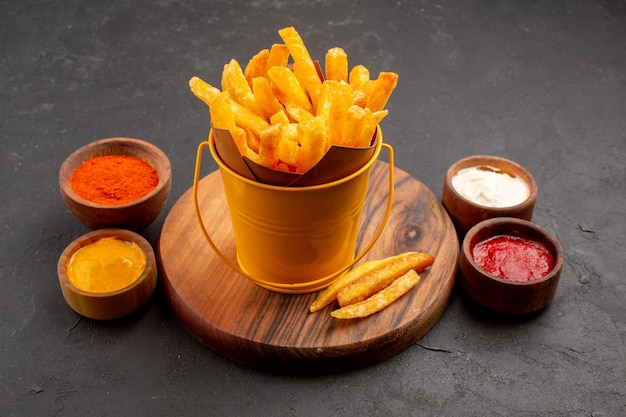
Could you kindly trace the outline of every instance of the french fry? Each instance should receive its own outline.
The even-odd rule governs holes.
[[[299,147],[300,145],[298,129],[298,123],[290,123],[287,125],[285,125],[284,130],[284,135],[285,139],[287,139],[297,143]]]
[[[281,124],[286,125],[290,124],[290,120],[285,110],[281,106],[281,109],[271,116],[270,117],[270,124],[274,125],[275,124]]]
[[[310,113],[304,109],[290,102],[286,102],[284,106],[287,114],[288,114],[291,120],[298,122],[305,122],[315,117]]]
[[[304,86],[310,97],[314,108],[317,101],[322,83],[309,53],[302,39],[294,27],[287,27],[277,31],[283,40],[295,62],[300,68],[304,77]]]
[[[256,152],[249,146],[249,142],[248,137],[252,136],[242,128],[235,126],[228,130],[241,155],[245,156],[254,161],[258,163],[258,156]]]
[[[365,107],[363,117],[361,120],[361,126],[359,130],[359,134],[356,139],[356,147],[369,147],[371,143],[373,137],[376,130],[377,124],[373,114],[370,109],[366,108]]]
[[[291,168],[289,165],[282,162],[278,161],[274,168],[275,170],[285,172],[292,172]]]
[[[294,140],[289,138],[289,126],[285,126],[287,127],[283,127],[283,137],[280,143],[278,148],[277,155],[278,160],[291,167],[295,170],[298,160],[299,148],[300,150],[299,144]]]
[[[354,282],[342,288],[337,294],[337,300],[342,307],[362,301],[370,297],[388,286],[397,278],[405,274],[410,270],[421,271],[431,266],[434,260],[432,256],[428,254],[417,252],[410,252],[401,257],[395,259],[390,263],[363,276]]]
[[[352,104],[352,91],[347,83],[330,80],[326,80],[322,85],[318,102],[317,115],[323,118],[325,123],[328,127],[327,133],[328,137],[327,147],[334,145],[343,145],[342,136],[344,123],[346,119],[348,111]]]
[[[333,101],[327,123],[328,125],[328,141],[330,145],[345,145],[342,141],[343,128],[344,126],[348,111],[352,104],[352,91],[348,84],[342,81],[334,84],[330,82],[334,86],[333,97]]]
[[[230,95],[226,92],[220,92],[213,100],[209,109],[210,113],[212,126],[219,129],[229,130],[236,126],[234,116],[230,104]]]
[[[258,138],[263,130],[264,130],[270,126],[267,121],[250,110],[230,98],[231,108],[237,125],[248,131]]]
[[[276,66],[282,67],[287,65],[289,57],[289,50],[285,44],[273,44],[269,51],[269,53],[266,64],[265,73],[270,68]]]
[[[217,88],[209,84],[203,80],[195,76],[190,79],[189,84],[192,93],[210,107],[213,101],[219,95],[221,91]]]
[[[325,124],[327,124],[330,117],[330,114],[333,101],[333,95],[332,86],[335,81],[325,81],[320,88],[320,92],[316,106],[316,115],[322,118]]]
[[[239,64],[234,58],[229,63],[224,66],[222,78],[222,90],[228,92],[231,98],[252,112],[257,115],[262,115],[257,105],[255,98]]]
[[[265,76],[267,66],[269,57],[269,49],[262,49],[250,59],[244,70],[244,75],[250,87],[252,87],[252,80],[257,77],[261,77]]]
[[[369,95],[366,105],[372,112],[375,112],[384,109],[385,106],[394,89],[396,88],[398,80],[398,74],[391,72],[381,72],[376,80],[373,82],[372,89]]]
[[[301,86],[305,86],[306,84],[306,79],[308,74],[306,70],[302,69],[305,67],[300,63],[294,62],[291,66],[291,71],[292,69],[293,73],[300,84]],[[310,95],[308,91],[307,90],[306,94],[310,101]],[[313,105],[317,106],[317,104],[315,103],[310,103]],[[315,113],[315,110],[313,110],[312,113]],[[320,88],[321,90],[321,85]]]
[[[258,154],[260,146],[260,132],[257,136],[251,129],[244,129],[246,136],[246,140],[248,147],[252,150],[254,155],[249,158],[258,163]]]
[[[292,70],[286,67],[280,67],[276,66],[268,69],[267,75],[276,86],[279,89],[295,104],[307,111],[313,113],[313,107],[305,91],[296,77]]]
[[[305,67],[300,63],[294,62],[287,66],[292,70],[292,71],[301,85],[304,87],[306,83],[306,71],[305,71],[301,69]],[[308,96],[308,91],[307,94]]]
[[[361,65],[356,65],[350,70],[349,75],[349,84],[353,90],[358,90],[370,80],[370,71],[365,66]]]
[[[385,109],[386,110],[381,110],[373,112],[373,117],[376,123],[377,124],[379,124],[381,122],[383,118],[387,116],[389,112]]]
[[[281,104],[272,92],[268,79],[264,77],[255,77],[252,81],[252,90],[258,107],[263,116],[267,119],[283,109]]]
[[[278,151],[282,138],[283,124],[278,124],[276,125],[272,125],[261,133],[260,139],[258,156],[260,164],[267,167],[274,167],[278,161]]]
[[[353,105],[348,109],[342,132],[342,137],[341,142],[345,144],[344,146],[361,147],[370,147],[379,120],[387,114],[383,111],[375,114],[366,108],[364,109],[357,105]]]
[[[348,82],[348,58],[345,50],[339,47],[335,47],[328,50],[325,57],[325,79],[328,80],[341,81]]]
[[[245,130],[237,126],[231,106],[231,100],[229,94],[226,92],[220,92],[213,101],[209,109],[211,117],[211,123],[213,127],[220,129],[228,130],[241,155],[245,155],[252,158],[256,158],[253,152],[248,145],[247,134]]]
[[[366,108],[368,100],[370,96],[374,86],[374,80],[368,80],[358,88],[354,89],[353,96],[354,104],[359,106],[363,108]]]
[[[270,85],[273,93],[277,99],[281,102],[290,118],[297,122],[302,122],[307,121],[313,118],[315,116],[311,113],[297,104],[295,102],[273,83]]]
[[[371,260],[362,263],[353,268],[342,275],[323,291],[318,296],[314,301],[309,308],[310,312],[315,312],[320,310],[329,304],[335,301],[339,290],[357,280],[362,276],[383,265],[383,264],[389,260]]]
[[[330,313],[333,318],[343,319],[364,318],[380,311],[387,307],[407,293],[418,284],[421,278],[415,270],[411,270],[395,280],[388,286],[379,292],[364,300],[335,310]]]
[[[298,154],[297,168],[297,172],[306,172],[316,164],[322,158],[326,151],[326,127],[321,117],[314,117],[314,118],[298,124],[298,133],[301,149]]]
[[[360,133],[362,129],[362,121],[365,116],[365,109],[353,104],[347,110],[341,137],[341,142],[343,146],[354,147],[361,147],[360,138],[361,137]]]

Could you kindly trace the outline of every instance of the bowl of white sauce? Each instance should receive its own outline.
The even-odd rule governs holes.
[[[448,170],[445,177],[442,196],[442,203],[448,212],[460,236],[464,236],[475,224],[487,219],[501,217],[511,217],[531,221],[537,196],[537,186],[533,176],[527,169],[515,162],[502,157],[485,155],[474,155],[462,159],[453,164]]]

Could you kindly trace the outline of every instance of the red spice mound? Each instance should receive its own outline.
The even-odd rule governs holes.
[[[478,243],[473,247],[472,256],[481,269],[492,275],[506,280],[522,282],[539,279],[546,275],[554,268],[555,262],[554,258],[547,248],[538,242],[518,237],[505,235],[498,235]]]
[[[72,174],[70,181],[73,190],[81,197],[96,203],[108,205],[119,205],[131,202],[149,193],[158,183],[158,175],[156,171],[150,164],[136,157],[124,155],[105,155],[95,157],[82,163]]]

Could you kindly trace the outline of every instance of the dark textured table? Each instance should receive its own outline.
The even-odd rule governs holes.
[[[0,1],[0,185],[0,283],[0,416],[181,416],[214,415],[247,416],[457,415],[472,416],[626,416],[626,245],[626,4],[623,0],[504,2],[259,1],[255,2],[146,1],[102,2]],[[97,322],[77,316],[63,300],[56,276],[56,262],[65,246],[88,230],[73,217],[61,199],[57,183],[59,165],[73,150],[92,140],[114,136],[141,137],[159,146],[172,160],[173,190],[163,215],[142,233],[155,245],[168,210],[191,185],[196,145],[206,138],[209,120],[207,108],[188,91],[187,80],[195,74],[217,85],[223,65],[233,57],[244,63],[257,51],[279,41],[277,29],[292,24],[298,29],[315,58],[337,44],[348,52],[351,65],[362,62],[374,73],[389,69],[400,74],[400,83],[388,106],[390,114],[382,123],[386,140],[397,149],[396,164],[440,195],[446,167],[464,156],[481,153],[505,156],[529,168],[540,186],[534,221],[555,234],[564,246],[566,261],[557,295],[547,310],[522,320],[503,320],[478,310],[456,289],[448,309],[430,332],[406,350],[384,362],[351,372],[311,377],[270,374],[235,364],[213,353],[186,333],[175,320],[160,289],[141,312],[118,322]],[[217,168],[207,159],[206,171]]]

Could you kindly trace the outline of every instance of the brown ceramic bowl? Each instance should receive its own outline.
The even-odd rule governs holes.
[[[92,319],[101,320],[112,320],[124,317],[134,312],[145,304],[152,295],[155,289],[157,280],[157,266],[153,249],[147,240],[138,234],[131,231],[120,229],[100,229],[86,234],[77,239],[66,248],[58,260],[57,269],[58,278],[63,296],[70,307],[79,314]],[[100,293],[86,291],[77,287],[70,282],[66,272],[68,264],[73,254],[78,250],[104,237],[114,237],[136,243],[142,250],[146,256],[146,268],[140,277],[127,287],[112,292]]]
[[[171,186],[171,167],[168,157],[157,147],[145,141],[137,139],[120,137],[99,140],[88,144],[73,152],[62,164],[59,173],[59,184],[62,196],[69,208],[81,222],[91,229],[110,228],[120,228],[138,231],[148,226],[159,216],[167,200]],[[81,163],[94,157],[103,155],[124,155],[137,157],[151,165],[157,172],[159,179],[157,186],[147,194],[127,204],[115,205],[108,205],[96,203],[82,198],[74,192],[70,183],[71,175]]]
[[[556,292],[563,264],[563,250],[558,240],[538,225],[524,220],[512,218],[497,218],[483,221],[472,228],[466,235],[462,244],[459,266],[461,284],[466,294],[480,305],[490,310],[505,314],[520,315],[539,311],[548,305],[552,300]],[[519,282],[499,278],[482,270],[472,256],[472,251],[476,244],[497,235],[506,235],[519,237],[538,242],[544,245],[552,255],[555,261],[555,265],[549,273],[541,278],[529,281]]]
[[[460,160],[453,164],[447,171],[444,182],[442,196],[442,203],[448,212],[461,238],[472,227],[483,220],[500,217],[511,217],[531,221],[537,196],[537,184],[529,171],[517,163],[502,157],[483,155],[475,155]],[[462,168],[490,166],[502,173],[521,178],[528,185],[530,193],[528,198],[521,203],[506,207],[491,207],[475,203],[461,195],[452,185],[453,178]]]

